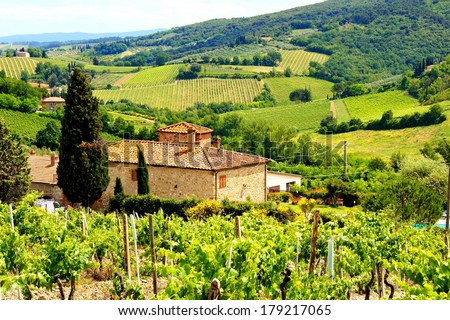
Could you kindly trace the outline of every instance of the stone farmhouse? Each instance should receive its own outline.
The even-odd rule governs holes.
[[[220,138],[212,139],[212,129],[185,122],[182,122],[159,129],[159,141],[133,140],[124,140],[108,145],[109,167],[110,184],[95,207],[104,209],[113,193],[116,177],[121,179],[125,194],[137,194],[137,180],[136,171],[138,164],[137,154],[138,146],[143,150],[149,171],[149,185],[152,194],[163,197],[172,198],[196,197],[206,199],[241,201],[249,199],[256,202],[266,201],[267,191],[267,163],[269,159],[248,154],[225,150],[220,148]],[[50,158],[33,155],[29,158],[32,177],[32,184],[31,189],[40,191],[64,205],[69,204],[57,186],[56,164],[57,159],[54,155]]]
[[[111,181],[105,193],[107,198],[112,195],[116,177],[120,177],[123,185],[125,194],[137,194],[137,182],[136,171],[138,162],[137,157],[137,149],[138,145],[142,148],[147,162],[149,174],[149,185],[152,194],[170,198],[197,197],[205,199],[221,200],[226,198],[232,201],[243,201],[247,199],[258,202],[266,201],[266,165],[269,159],[247,154],[220,149],[220,137],[211,142],[212,129],[184,122],[159,129],[159,141],[149,141],[123,140],[108,147],[109,157],[109,173]]]

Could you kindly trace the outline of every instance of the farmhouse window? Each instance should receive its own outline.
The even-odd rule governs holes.
[[[137,170],[135,169],[131,169],[131,180],[133,181],[137,181]]]
[[[226,186],[226,175],[223,175],[219,176],[219,188],[225,188]]]

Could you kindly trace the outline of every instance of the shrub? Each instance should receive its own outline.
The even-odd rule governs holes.
[[[273,201],[288,202],[290,199],[292,202],[293,198],[293,195],[289,192],[273,192],[268,194],[267,199],[269,201]]]
[[[216,215],[219,215],[223,213],[223,208],[220,202],[219,202],[215,200],[208,200],[199,203],[195,206],[186,210],[186,216],[193,219],[201,219],[209,217]]]

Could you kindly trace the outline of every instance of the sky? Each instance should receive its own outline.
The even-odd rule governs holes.
[[[175,27],[217,18],[248,17],[266,13],[276,12],[296,7],[324,1],[325,0],[157,0],[28,0],[2,1],[0,9],[1,16],[0,23],[0,36],[23,34],[32,34],[62,32],[81,32],[96,33],[136,31]]]

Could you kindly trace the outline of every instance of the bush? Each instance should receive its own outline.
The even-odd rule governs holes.
[[[273,192],[268,194],[267,199],[269,201],[273,201],[288,202],[290,199],[292,202],[293,198],[293,195],[289,192]]]
[[[223,208],[220,202],[219,202],[215,200],[208,200],[199,203],[195,206],[186,210],[186,216],[193,219],[201,219],[209,217],[216,215],[221,215],[223,212]]]
[[[304,89],[297,89],[291,92],[289,96],[290,101],[297,102],[308,102],[312,100],[311,90],[306,88]]]
[[[150,194],[151,195],[139,195],[127,196],[119,195],[115,196],[110,199],[110,210],[113,211],[117,210],[131,214],[135,212],[141,215],[158,212],[159,209],[162,209],[166,215],[174,215],[186,218],[185,214],[186,210],[197,205],[200,201],[200,199],[192,198],[185,198],[181,200],[157,197]]]

